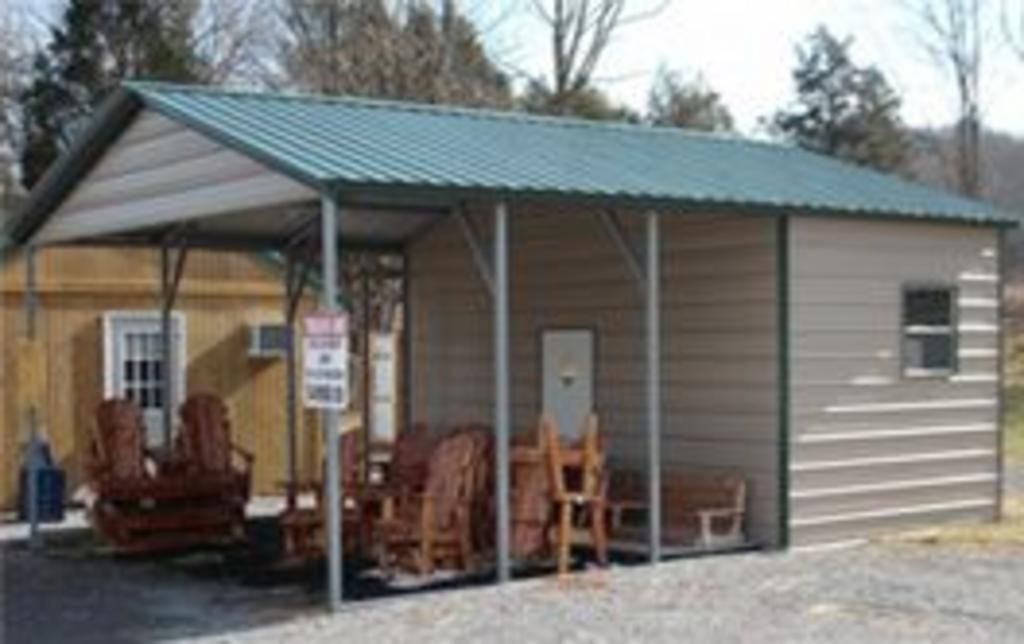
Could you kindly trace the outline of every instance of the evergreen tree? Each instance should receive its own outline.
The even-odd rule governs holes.
[[[192,52],[191,27],[198,0],[167,2],[160,0],[69,0],[59,25],[52,29],[50,43],[34,56],[30,83],[19,96],[19,108],[22,131],[20,158],[23,182],[30,188],[73,138],[75,131],[99,102],[121,79],[142,79],[187,82],[196,80],[201,65]]]
[[[851,40],[841,41],[821,26],[798,51],[798,64],[793,73],[797,96],[794,105],[775,114],[772,121],[775,130],[802,147],[886,171],[898,171],[905,168],[911,154],[911,140],[899,114],[901,101],[878,68],[857,66],[850,57]]]
[[[733,118],[728,109],[723,103],[719,94],[707,86],[703,78],[698,77],[696,81],[688,83],[677,73],[661,69],[650,92],[648,100],[648,119],[653,125],[682,127],[706,131],[731,131],[734,126]]]

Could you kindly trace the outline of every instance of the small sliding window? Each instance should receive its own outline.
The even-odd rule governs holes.
[[[953,375],[957,369],[956,307],[956,292],[954,288],[943,286],[907,286],[903,291],[902,332],[902,367],[904,377],[939,377]]]

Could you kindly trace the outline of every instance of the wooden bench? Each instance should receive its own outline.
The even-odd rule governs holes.
[[[744,541],[743,526],[746,509],[746,484],[743,478],[729,474],[708,474],[665,470],[662,474],[662,543],[671,546],[695,547],[704,551],[740,546]],[[616,541],[646,540],[648,511],[647,472],[613,470],[610,477],[609,494],[609,520],[612,539]]]

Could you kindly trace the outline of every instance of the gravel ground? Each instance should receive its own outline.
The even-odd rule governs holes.
[[[31,555],[17,539],[16,531],[7,530],[3,561],[3,643],[74,641],[81,644],[189,640],[268,643],[273,642],[661,642],[691,641],[882,642],[1024,642],[1024,550],[882,544],[813,553],[749,554],[681,560],[656,567],[621,567],[579,575],[566,582],[544,577],[503,586],[426,593],[410,597],[355,602],[340,615],[329,617],[321,612],[322,589],[306,583],[242,583],[224,568],[209,564],[217,555],[194,555],[190,561],[114,560],[82,545],[82,530],[50,536],[46,555]],[[1018,471],[1013,485],[1024,482]]]

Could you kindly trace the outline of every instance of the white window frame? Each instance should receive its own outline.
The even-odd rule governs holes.
[[[958,328],[959,311],[958,300],[958,288],[947,283],[908,283],[901,288],[900,317],[899,321],[900,329],[900,367],[902,376],[907,379],[949,378],[955,375],[959,368],[958,349],[959,345]],[[940,291],[949,293],[950,308],[949,325],[906,325],[907,302],[908,294],[921,291]],[[908,337],[930,336],[948,336],[950,340],[950,363],[949,367],[933,368],[923,368],[908,366],[906,346]]]
[[[114,310],[104,312],[102,320],[103,326],[103,389],[105,399],[118,395],[115,389],[116,376],[113,370],[121,365],[115,365],[115,334],[118,323],[139,321],[160,323],[162,313],[158,310]],[[174,378],[174,392],[175,400],[171,402],[173,410],[183,400],[186,389],[187,361],[186,363],[187,330],[185,314],[179,311],[172,311],[172,335],[176,327],[180,332],[180,341],[175,344],[176,354],[171,358],[174,363],[171,367]]]

